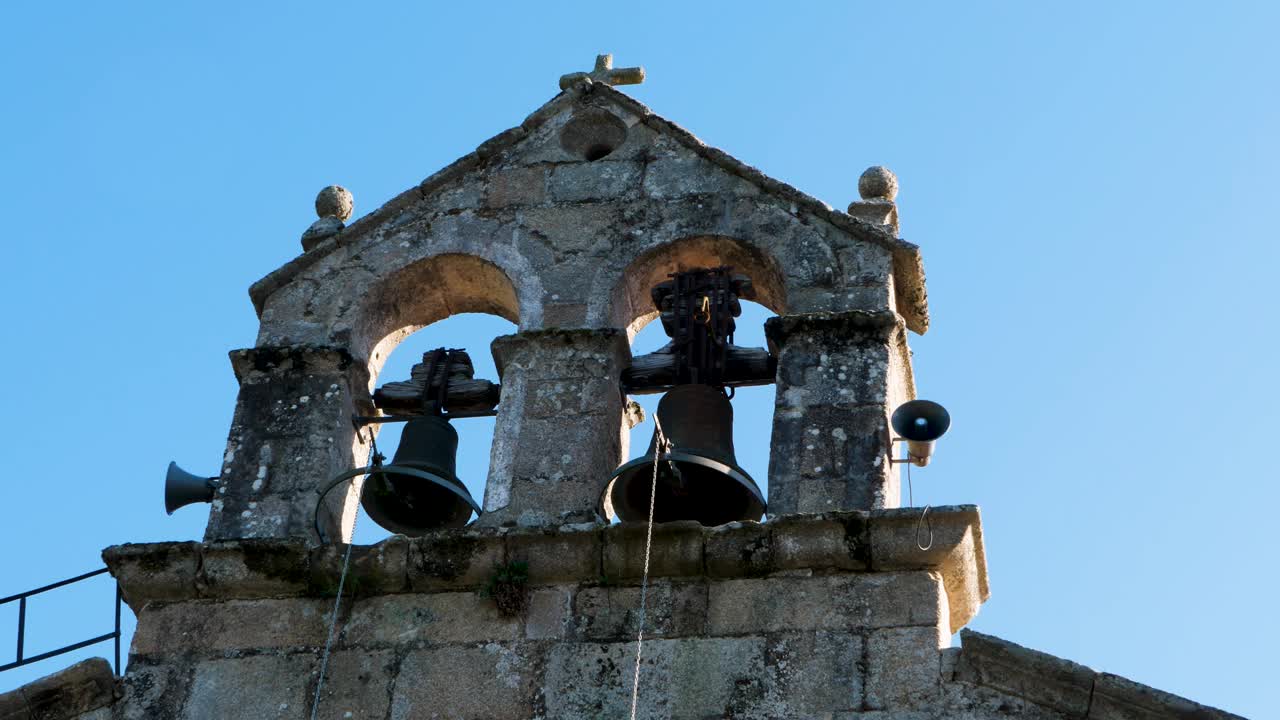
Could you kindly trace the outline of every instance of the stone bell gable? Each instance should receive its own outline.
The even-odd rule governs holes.
[[[177,476],[186,493],[175,506],[213,495],[205,541],[131,544],[105,549],[104,559],[138,621],[123,679],[93,660],[0,697],[0,720],[416,720],[594,720],[633,717],[649,720],[1116,720],[1235,717],[1175,696],[966,629],[990,594],[981,518],[976,505],[901,509],[889,415],[915,396],[906,332],[928,329],[920,252],[897,237],[896,178],[882,167],[862,174],[858,198],[842,213],[715,150],[609,86],[643,79],[642,68],[617,68],[602,54],[592,72],[565,75],[563,92],[516,126],[348,227],[353,197],[337,185],[322,191],[300,256],[255,284],[250,292],[262,323],[255,347],[230,353],[240,391],[219,479]],[[634,413],[622,392],[640,365],[629,351],[633,334],[656,315],[653,297],[687,291],[692,275],[721,283],[700,286],[704,327],[712,325],[709,304],[754,298],[777,315],[767,320],[762,380],[775,383],[766,521],[738,521],[606,522],[602,491],[623,459]],[[411,525],[374,546],[349,545],[350,528],[386,383],[377,377],[389,352],[412,331],[463,311],[498,314],[519,327],[491,344],[501,383],[478,382],[498,406],[482,515],[472,524]],[[457,377],[473,382],[470,356],[441,348],[408,388],[422,419],[451,468],[456,441],[439,393]],[[373,496],[408,466],[394,459],[374,472]],[[413,509],[421,484],[382,492]],[[675,466],[675,449],[652,459]]]
[[[361,324],[377,318],[342,294],[368,286],[372,278],[386,278],[426,258],[456,253],[487,261],[507,276],[510,288],[472,288],[455,312],[493,312],[517,323],[522,331],[551,327],[592,328],[625,326],[650,313],[649,286],[666,278],[656,266],[666,245],[695,238],[702,243],[672,261],[686,265],[715,258],[696,253],[725,253],[742,268],[758,271],[763,303],[784,313],[856,310],[899,312],[909,330],[923,334],[928,328],[928,309],[919,247],[896,237],[896,224],[870,222],[840,211],[704,143],[624,94],[603,85],[587,85],[565,90],[517,126],[488,139],[476,149],[357,221],[315,241],[301,256],[256,282],[249,292],[263,322],[258,344],[377,344],[388,328]],[[354,288],[312,286],[327,280],[355,281]],[[441,304],[465,287],[455,287],[429,300]],[[514,290],[516,294],[478,301],[499,289]]]
[[[905,331],[925,331],[928,319],[919,249],[897,237],[892,200],[855,204],[857,217],[838,211],[720,152],[605,84],[580,83],[561,93],[525,120],[348,227],[328,216],[306,233],[303,255],[254,284],[250,294],[262,320],[256,348],[232,353],[242,390],[208,538],[308,536],[310,486],[363,462],[367,439],[345,420],[354,412],[369,413],[368,396],[386,356],[404,337],[426,325],[462,311],[493,313],[518,324],[519,332],[494,344],[503,386],[482,522],[546,526],[599,520],[601,484],[625,456],[627,422],[616,378],[630,362],[629,338],[655,315],[649,290],[677,270],[728,265],[751,279],[758,301],[780,316],[767,330],[779,364],[770,474],[770,514],[897,506],[897,474],[888,462],[887,412],[914,395]],[[321,513],[330,526],[353,509],[354,489]],[[843,429],[815,446],[810,435],[817,427]]]

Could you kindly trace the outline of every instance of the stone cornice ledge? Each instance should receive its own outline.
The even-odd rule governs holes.
[[[655,526],[650,574],[653,578],[704,577],[718,579],[767,576],[776,573],[885,572],[923,570],[939,573],[947,593],[952,633],[968,623],[989,595],[979,509],[972,505],[931,508],[928,525],[920,525],[920,508],[782,516],[766,523],[734,523],[710,529],[689,521]],[[473,528],[432,533],[419,538],[392,537],[376,545],[354,547],[347,587],[362,595],[478,589],[487,581],[497,563],[528,562],[531,585],[574,583],[638,583],[643,570],[644,524],[606,525],[587,524],[548,529],[518,528]],[[308,547],[302,542],[281,539],[119,545],[105,549],[103,558],[120,584],[125,599],[136,613],[149,603],[187,600],[334,595],[345,546]]]

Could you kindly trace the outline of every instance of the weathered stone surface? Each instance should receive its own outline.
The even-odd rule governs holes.
[[[302,235],[300,239],[304,251],[311,251],[322,245],[324,241],[337,235],[345,228],[343,221],[335,217],[322,217],[312,223]]]
[[[761,637],[687,640],[657,640],[645,643],[641,665],[642,696],[638,718],[700,717],[759,717],[748,713],[764,700],[765,642]],[[635,642],[554,647],[548,657],[545,679],[545,706],[548,717],[578,720],[628,716],[635,659]]]
[[[340,347],[294,345],[235,351],[230,356],[241,386],[216,496],[212,503],[205,540],[289,537],[315,542],[317,490],[332,478],[357,466],[367,453],[349,418],[367,403],[368,369]],[[354,506],[354,493],[349,485],[332,491],[318,518],[322,531],[331,539],[341,539],[343,524],[338,520]]]
[[[398,665],[396,655],[389,651],[352,650],[335,652],[329,661],[326,680],[320,697],[318,717],[327,720],[384,720],[387,716],[391,701],[390,685],[396,673]],[[303,717],[299,714],[293,717]]]
[[[210,660],[196,664],[190,687],[190,694],[181,716],[181,720],[290,720],[305,716],[310,702],[308,690],[314,690],[318,660],[309,653],[305,655],[266,655]]]
[[[200,563],[201,546],[197,543],[180,543],[127,544],[110,547],[103,551],[103,559],[119,584],[123,597],[135,614],[139,613],[147,602],[189,599],[195,596],[197,573]]]
[[[471,210],[481,206],[482,202],[482,188],[475,184],[463,184],[455,182],[442,184],[435,187],[428,193],[424,193],[425,209],[441,212],[455,212],[463,210]]]
[[[183,608],[189,616],[194,610],[204,616],[202,622],[189,642],[189,646],[198,647],[203,645],[215,651],[271,649],[283,649],[324,646],[333,606],[325,599],[308,599],[272,599],[240,600],[212,603],[203,603],[198,606]],[[161,645],[153,650],[154,655],[163,652],[165,639],[159,638]]]
[[[115,680],[109,664],[102,658],[92,658],[30,683],[16,690],[0,695],[0,717],[4,720],[70,720],[87,715],[112,703],[115,699]]]
[[[771,691],[774,707],[787,716],[806,717],[810,714],[822,718],[828,713],[859,709],[862,703],[864,678],[860,668],[864,651],[864,640],[859,634],[842,632],[818,631],[811,633],[785,633],[769,636],[766,659],[770,679],[777,684]]]
[[[145,658],[151,655],[163,655],[179,648],[188,651],[205,647],[204,627],[206,618],[205,613],[197,609],[198,603],[177,603],[173,604],[151,603],[137,614],[137,623],[130,650],[131,658]]]
[[[746,195],[754,195],[760,191],[757,187],[737,177],[725,174],[707,160],[696,156],[678,155],[656,160],[647,166],[644,178],[644,192],[651,197],[662,199],[694,194],[709,194],[726,193]]]
[[[850,244],[837,249],[836,254],[844,282],[847,287],[884,287],[892,276],[892,254],[882,247],[857,244]]]
[[[1094,671],[1081,665],[1022,647],[994,637],[966,630],[961,632],[962,652],[956,670],[956,679],[997,689],[1074,717],[1084,717],[1088,711],[1094,683]]]
[[[304,594],[308,589],[308,554],[306,544],[300,541],[281,542],[277,541],[245,539],[210,543],[203,546],[201,571],[197,578],[197,587],[201,597],[228,598],[251,596],[294,596]]]
[[[649,574],[665,577],[700,576],[704,573],[703,553],[704,531],[701,525],[694,521],[659,523],[653,529],[649,561]],[[607,527],[604,532],[603,559],[603,575],[611,581],[639,580],[644,572],[646,541],[649,536],[647,523],[625,523]]]
[[[551,330],[497,338],[492,346],[502,379],[502,410],[497,418],[482,525],[554,526],[602,520],[601,494],[611,471],[621,462],[621,436],[619,430],[625,408],[617,388],[621,372],[630,358],[625,334],[619,331]]]
[[[353,197],[350,191],[341,186],[331,185],[322,189],[318,194],[315,200],[315,209],[318,217],[333,217],[340,221],[345,222],[351,217],[354,207]]]
[[[602,540],[600,532],[595,530],[575,531],[547,530],[512,533],[508,538],[509,560],[527,563],[530,582],[534,584],[550,584],[588,580],[598,580],[602,573]]]
[[[613,54],[599,54],[596,59],[592,72],[578,72],[562,75],[560,79],[560,88],[565,90],[576,85],[585,85],[589,87],[593,84],[598,83],[609,85],[625,85],[642,83],[645,78],[645,72],[643,67],[613,68]]]
[[[408,720],[427,717],[484,718],[495,720],[526,720],[538,694],[539,659],[531,648],[492,643],[474,647],[445,647],[412,652],[405,658],[393,691],[393,700],[390,717],[394,720]]]
[[[0,694],[0,720],[30,720],[31,716],[29,707],[20,689]]]
[[[937,575],[923,572],[862,575],[858,574],[809,577],[779,577],[718,582],[710,585],[708,605],[708,632],[713,635],[734,635],[750,632],[775,632],[790,629],[838,630],[903,626],[932,626],[937,623],[945,601]]]
[[[357,601],[341,632],[341,641],[349,647],[424,644],[472,643],[490,641],[512,641],[520,638],[523,632],[520,618],[504,618],[499,614],[491,600],[482,597],[476,592],[390,595]]]
[[[956,717],[982,719],[1014,715],[1036,719],[1085,718],[1104,720],[1154,720],[1158,718],[1194,718],[1208,720],[1225,720],[1239,717],[1111,674],[1099,673],[1073,662],[1029,649],[995,637],[966,630],[961,632],[962,644],[952,671],[943,673],[943,703],[940,708]]]
[[[896,198],[898,191],[898,180],[895,174],[885,166],[872,166],[863,172],[858,181],[858,187],[859,195],[864,199],[880,199],[892,201]]]
[[[549,191],[552,199],[558,202],[609,200],[638,194],[643,167],[640,163],[624,161],[601,160],[588,164],[571,164],[556,166],[548,179]]]
[[[775,570],[771,535],[772,525],[752,522],[731,523],[705,531],[704,551],[706,573],[711,577],[739,578],[765,575]]]
[[[993,689],[962,682],[943,682],[940,699],[930,716],[946,718],[950,720],[1002,720],[1013,717],[1028,720],[1065,720],[1078,717],[1062,713],[1036,704],[1028,700]]]
[[[652,638],[696,636],[705,633],[707,621],[708,586],[701,582],[672,582],[663,580],[650,584],[647,591],[645,621],[645,636]],[[595,641],[622,641],[635,636],[639,629],[641,591],[640,587],[624,587],[602,586],[581,589],[576,595],[575,618],[578,635],[584,639]]]
[[[949,605],[951,631],[956,632],[970,621],[990,595],[979,511],[976,506],[946,506],[930,509],[927,524],[923,521],[923,510],[908,507],[873,513],[868,519],[872,569],[879,570],[929,568],[937,570],[942,576]]]
[[[542,167],[517,167],[496,172],[491,175],[486,198],[486,205],[493,208],[500,208],[512,205],[535,205],[541,203],[546,198],[545,180],[546,170]]]
[[[621,202],[594,202],[586,204],[558,205],[525,209],[519,217],[521,227],[530,237],[539,239],[545,244],[540,248],[523,245],[525,254],[536,253],[550,280],[543,285],[548,295],[544,300],[549,304],[566,300],[585,301],[590,288],[583,283],[558,281],[556,270],[567,265],[566,276],[572,278],[582,270],[573,260],[584,253],[597,254],[607,251],[616,239],[616,228],[625,222],[624,212],[629,205]],[[543,323],[547,328],[560,326],[549,321],[544,311]]]
[[[532,640],[557,640],[566,638],[573,630],[573,608],[575,592],[573,586],[565,585],[536,590],[530,593],[529,607],[525,617],[525,637]]]
[[[126,674],[121,682],[122,695],[115,707],[119,712],[119,720],[178,720],[190,689],[191,668],[188,664],[175,662],[173,655],[153,662],[131,655]]]
[[[892,450],[888,428],[887,402],[893,390],[889,385],[893,338],[899,330],[893,315],[850,312],[783,316],[768,320],[766,330],[777,355],[778,369],[769,481],[771,515],[894,507],[898,504],[897,469],[889,463]]]
[[[373,546],[353,546],[344,592],[360,595],[401,592],[408,590],[410,542],[407,537],[395,535]],[[336,593],[341,575],[346,546],[339,544],[328,544],[311,549],[309,560],[309,584],[313,592],[324,594]]]
[[[1242,719],[1236,715],[1202,705],[1178,696],[1108,673],[1098,673],[1095,678],[1088,718],[1100,720],[1161,720],[1167,718],[1174,718],[1190,720],[1215,720]]]
[[[896,235],[899,231],[899,218],[896,204],[892,201],[880,199],[856,200],[848,205],[847,212],[850,216],[874,224],[884,226],[890,232]]]
[[[868,709],[883,710],[896,710],[927,709],[937,703],[940,683],[940,649],[945,642],[945,637],[937,626],[927,627],[886,628],[872,631],[867,640],[867,671],[865,704]]]
[[[850,513],[839,517],[819,518],[784,516],[770,523],[774,567],[779,570],[812,569],[865,570],[869,563],[869,541],[865,514]]]
[[[506,562],[506,549],[504,537],[496,529],[468,528],[456,531],[437,531],[414,539],[410,542],[408,571],[410,587],[417,592],[442,589],[478,588],[484,584],[497,566]]]

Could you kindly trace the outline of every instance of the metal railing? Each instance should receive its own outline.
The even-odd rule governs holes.
[[[16,661],[0,666],[1,672],[37,662],[109,640],[114,640],[114,671],[117,677],[120,673],[121,629],[121,615],[122,595],[117,582],[114,605],[114,628],[113,632],[71,644],[61,648],[29,657],[25,657],[25,634],[27,601],[29,597],[72,584],[107,573],[106,567],[97,570],[28,591],[0,599],[0,607],[14,601],[18,602],[18,615]]]

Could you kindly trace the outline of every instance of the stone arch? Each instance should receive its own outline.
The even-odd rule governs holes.
[[[366,359],[372,386],[390,352],[407,337],[426,326],[455,314],[466,313],[484,313],[496,315],[519,325],[521,316],[521,304],[516,285],[505,271],[493,262],[473,255],[458,253],[446,253],[428,257],[396,270],[372,285],[362,300],[360,350],[367,350]]]
[[[379,383],[379,375],[388,357],[408,337],[428,326],[454,315],[466,313],[482,313],[498,316],[519,326],[521,318],[521,299],[518,287],[505,270],[493,261],[466,253],[446,252],[419,259],[388,272],[368,286],[351,316],[358,319],[350,339],[354,351],[363,353],[368,373],[370,393]],[[348,527],[359,507],[350,499],[342,509],[340,516],[341,527]],[[472,356],[489,352],[489,347],[467,347]],[[354,441],[357,454],[365,449],[363,437],[357,436]],[[373,435],[379,436],[386,426],[374,424],[368,427]]]
[[[712,235],[699,235],[665,243],[649,249],[632,260],[616,280],[609,295],[610,303],[607,313],[611,326],[626,329],[629,339],[657,316],[650,297],[651,287],[667,279],[671,273],[699,267],[732,266],[736,272],[751,278],[756,292],[755,301],[777,314],[787,313],[786,283],[780,264],[771,253],[754,245],[732,237]]]

